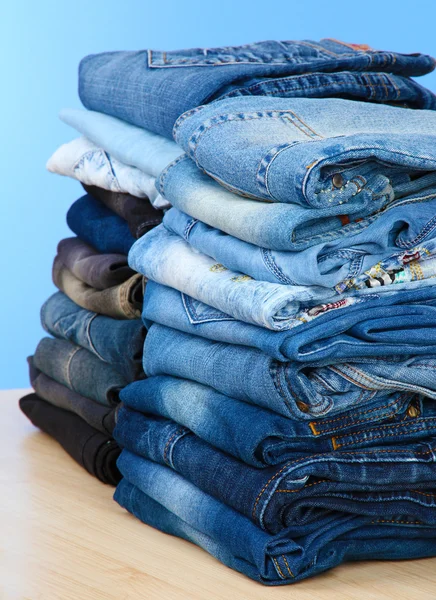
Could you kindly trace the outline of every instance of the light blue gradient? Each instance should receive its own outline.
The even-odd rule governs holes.
[[[377,49],[436,54],[435,20],[436,5],[430,1],[416,3],[412,8],[408,4],[368,0],[364,3],[313,0],[309,3],[289,0],[277,0],[272,3],[249,0],[221,0],[215,3],[195,0],[155,2],[144,0],[77,0],[73,2],[17,0],[2,5],[0,24],[1,87],[0,104],[0,156],[2,188],[1,217],[1,253],[3,277],[0,296],[1,324],[0,389],[28,387],[26,356],[32,353],[43,333],[39,323],[39,307],[55,289],[51,281],[51,265],[58,240],[68,235],[65,214],[69,206],[82,192],[77,182],[49,174],[45,170],[46,160],[59,145],[74,138],[74,132],[57,119],[60,108],[80,106],[77,94],[77,65],[86,54],[111,50],[153,48],[164,50],[200,46],[234,45],[265,39],[316,39],[331,37],[354,43],[366,43]],[[436,92],[436,77],[435,73],[419,79],[421,83]]]

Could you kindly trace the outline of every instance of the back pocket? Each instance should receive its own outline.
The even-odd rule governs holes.
[[[189,322],[193,325],[197,325],[210,322],[219,321],[236,321],[235,318],[228,315],[185,294],[181,294],[183,303]]]

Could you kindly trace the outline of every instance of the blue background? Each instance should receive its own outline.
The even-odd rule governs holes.
[[[331,37],[353,43],[366,43],[376,49],[436,54],[435,18],[436,4],[432,1],[411,3],[367,0],[363,2],[268,0],[173,1],[158,2],[121,0],[23,1],[3,3],[0,18],[0,60],[1,92],[0,96],[1,234],[1,324],[0,389],[29,387],[25,357],[32,353],[43,333],[39,323],[39,307],[54,290],[51,280],[51,266],[58,240],[69,235],[64,216],[69,206],[81,193],[79,183],[46,173],[45,162],[59,145],[75,137],[73,131],[58,121],[57,114],[61,107],[80,107],[77,92],[77,65],[86,54],[110,50],[151,48],[165,50],[201,46],[235,45],[265,39],[317,39]],[[436,73],[419,80],[436,92]]]

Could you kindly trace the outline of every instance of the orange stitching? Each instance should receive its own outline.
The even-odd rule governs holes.
[[[290,568],[288,564],[288,562],[285,555],[282,555],[282,557],[284,561],[288,571],[292,577],[295,577]]]
[[[369,428],[369,429],[365,431],[365,435],[367,433],[380,431],[386,429],[396,429],[405,427],[403,422],[399,424],[392,425],[386,424],[388,425],[383,425],[374,429]],[[425,425],[427,421],[435,421],[436,417],[424,417],[423,420],[422,425]],[[412,427],[420,423],[416,417],[413,421],[408,423]],[[341,436],[336,436],[336,439],[340,439],[346,437],[350,437],[348,436],[352,434],[345,434]]]
[[[411,490],[412,493],[421,494],[419,495],[424,495],[424,496],[433,498],[436,497],[436,494],[434,493],[427,493],[416,490]]]
[[[272,557],[272,561],[273,560],[280,575],[284,580],[285,578],[285,577],[281,570],[279,565],[278,562],[275,557]]]
[[[163,457],[165,462],[169,462],[167,460],[167,455],[170,443],[177,435],[183,431],[183,429],[177,429],[169,439],[166,444],[164,451]]]
[[[278,493],[295,493],[300,491],[304,489],[304,490],[308,488],[319,484],[327,481],[329,480],[319,480],[321,481],[314,482],[314,483],[303,486],[303,488],[292,490],[285,490],[279,489],[275,491]]]
[[[310,458],[312,462],[316,458],[324,458],[329,455],[324,453],[318,453],[320,454],[309,455],[292,462],[292,461],[287,463],[273,476],[272,476],[259,493],[253,506],[252,515],[255,518],[256,509],[261,497],[271,482],[275,479],[287,468],[292,465],[295,465]],[[347,456],[371,454],[401,453],[405,453],[405,449],[379,449],[375,450],[361,450],[354,452],[346,452],[340,455],[343,456]],[[421,456],[433,454],[433,450],[432,449],[420,452],[415,452],[415,456]]]
[[[374,524],[377,523],[385,523],[404,524],[415,524],[419,525],[423,524],[422,522],[418,521],[413,522],[407,521],[387,520],[374,520],[370,523]]]
[[[395,432],[395,433],[388,434],[371,437],[371,441],[383,438],[392,437],[398,435],[402,435]],[[357,443],[354,439],[353,441],[342,444],[337,444],[336,448],[335,449],[348,446],[353,445]],[[423,431],[427,428],[425,426],[426,424],[424,422],[420,428],[416,428],[414,432],[412,433],[416,433],[422,431]],[[392,426],[392,428],[397,427],[402,427],[402,425],[398,425],[396,426]],[[403,435],[407,435],[407,431],[406,433]],[[388,427],[390,426],[386,426],[384,427]]]
[[[331,429],[327,429],[319,432],[318,435],[329,434],[352,425],[358,425],[367,422],[369,418],[365,418],[359,421],[354,421],[349,425],[345,425],[334,427]],[[401,402],[401,397],[391,403],[385,406],[379,407],[374,408],[362,413],[363,415],[388,408],[397,403]],[[340,420],[350,419],[350,417],[342,417],[335,419],[330,421],[332,422]],[[314,422],[316,426],[322,425],[322,422]],[[388,416],[384,416],[381,418],[388,418]]]

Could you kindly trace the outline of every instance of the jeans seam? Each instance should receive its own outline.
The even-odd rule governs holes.
[[[429,433],[427,425],[427,421],[431,419],[436,421],[436,418],[427,417],[419,423],[410,423],[394,425],[386,425],[377,429],[371,430],[375,432],[379,431],[380,433],[385,429],[408,429],[403,433],[400,432],[386,433],[376,436],[371,436],[367,441],[366,437],[364,441],[371,442],[378,439],[383,439],[391,437],[407,437],[408,435],[422,431]],[[359,439],[352,439],[349,442],[337,444],[336,440],[348,437],[353,438],[354,435],[356,438],[364,433],[371,433],[371,431],[365,432],[357,432],[354,434],[332,437],[332,443],[335,450],[345,447],[355,445],[359,443]],[[430,430],[436,427],[436,422],[432,427],[430,423]]]
[[[166,443],[164,450],[163,457],[164,462],[173,469],[176,470],[174,465],[172,456],[174,448],[178,441],[191,432],[190,430],[182,426],[173,433],[170,437]]]
[[[260,248],[262,260],[267,269],[277,278],[279,282],[285,285],[296,285],[296,283],[284,274],[273,258],[271,249]]]
[[[89,319],[85,329],[87,341],[90,348],[93,353],[100,359],[104,362],[107,362],[100,354],[96,349],[92,340],[92,338],[90,334],[90,330],[91,324],[94,319],[99,316],[97,313],[94,313],[92,317]]]
[[[70,386],[73,391],[77,391],[72,384],[70,374],[70,366],[72,361],[74,357],[82,348],[80,347],[76,347],[70,354],[70,355],[65,366],[65,370],[66,378]]]
[[[350,417],[342,416],[337,418],[320,421],[312,421],[309,425],[315,429],[314,433],[317,435],[322,435],[331,433],[350,426],[346,424],[344,425],[335,426],[332,428],[323,429],[324,424],[330,424],[336,422],[350,420]],[[394,405],[403,403],[409,396],[409,394],[402,394],[401,396],[396,398],[392,402],[382,406],[378,406],[369,410],[362,412],[354,418],[356,418],[376,412],[391,408]],[[372,418],[370,417],[366,417],[362,420],[358,421],[353,420],[352,425],[360,424],[366,422]],[[321,424],[321,431],[317,431],[317,429]],[[388,418],[389,415],[383,415],[383,418]],[[398,411],[400,407],[396,410]]]
[[[316,459],[329,457],[324,454],[314,454],[316,455],[305,456],[294,461],[290,461],[284,464],[265,484],[260,491],[254,503],[252,511],[252,518],[255,519],[257,507],[260,501],[262,496],[273,481],[282,474],[285,470],[298,464],[310,458],[312,462]],[[363,449],[358,451],[347,451],[335,457],[336,462],[341,456],[341,458],[349,456],[374,454],[379,456],[382,454],[389,454],[408,453],[403,449],[385,449],[369,450]],[[431,455],[433,463],[436,459],[435,458],[434,450],[429,447],[429,450],[413,452],[415,456]]]

